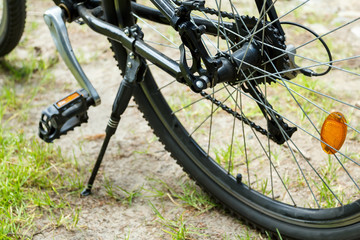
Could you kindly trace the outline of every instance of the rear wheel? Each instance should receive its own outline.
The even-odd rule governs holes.
[[[199,94],[193,92],[186,86],[180,84],[165,73],[150,64],[147,74],[134,93],[135,99],[147,120],[166,148],[190,176],[212,195],[233,211],[259,227],[289,237],[301,239],[357,239],[360,228],[360,148],[359,67],[359,47],[354,39],[359,36],[359,17],[352,14],[350,3],[347,13],[344,4],[337,9],[327,3],[303,1],[297,1],[295,5],[273,1],[281,21],[302,22],[317,29],[318,35],[330,48],[334,60],[330,57],[323,45],[314,34],[293,25],[283,26],[287,39],[282,40],[276,29],[270,23],[270,19],[262,22],[253,1],[215,1],[206,1],[207,6],[216,11],[194,11],[192,17],[214,22],[216,26],[224,26],[223,22],[233,22],[237,29],[245,29],[248,33],[235,33],[237,40],[228,37],[230,30],[218,27],[218,36],[203,35],[203,41],[212,55],[225,52],[231,54],[235,45],[241,45],[242,38],[256,39],[264,56],[261,67],[252,66],[242,74],[242,78],[230,83],[222,83]],[[179,59],[178,46],[182,43],[177,34],[168,26],[157,25],[133,13],[132,15],[142,27],[146,41],[167,55]],[[341,112],[346,119],[347,137],[343,146],[334,154],[325,154],[321,143],[331,145],[322,141],[321,130],[326,118],[332,112]],[[124,9],[116,16],[113,5],[104,8],[108,20],[123,27],[134,24],[129,17],[130,9]],[[284,70],[273,55],[276,50],[290,58],[295,55],[295,63],[299,65]],[[120,44],[112,43],[120,67],[124,71],[126,53]],[[285,142],[281,144],[274,137],[266,118],[273,117]],[[331,67],[332,71],[324,76],[306,77],[300,72],[296,78],[285,73],[293,74],[294,68],[315,75],[326,72]],[[261,98],[256,99],[251,91],[261,94]],[[291,135],[286,127],[297,129]],[[324,15],[319,14],[318,8],[324,8]],[[149,5],[148,0],[136,2]],[[238,17],[237,21],[232,20],[231,15]],[[326,20],[330,14],[334,21]],[[119,1],[120,6],[126,1]],[[342,16],[345,11],[348,16]]]
[[[26,4],[25,0],[0,0],[0,12],[1,16],[0,23],[0,56],[4,56],[13,50],[17,45],[21,37],[24,30],[26,14]]]

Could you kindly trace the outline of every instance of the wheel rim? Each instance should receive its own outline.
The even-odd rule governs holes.
[[[291,139],[283,145],[277,145],[228,113],[224,112],[221,107],[192,92],[186,86],[181,86],[172,79],[167,80],[162,73],[157,77],[158,87],[149,96],[162,92],[172,111],[172,115],[176,116],[194,141],[198,143],[199,149],[222,167],[223,171],[229,173],[228,186],[236,185],[236,176],[241,172],[243,185],[248,185],[252,192],[260,199],[264,194],[275,207],[264,211],[271,215],[279,209],[288,209],[280,214],[282,219],[294,210],[293,206],[297,206],[296,215],[303,211],[304,216],[311,210],[298,207],[321,209],[314,221],[330,220],[322,227],[334,227],[357,222],[359,218],[359,211],[357,207],[360,191],[358,187],[360,178],[359,171],[359,108],[356,104],[358,90],[354,88],[352,96],[345,96],[337,89],[324,90],[330,79],[347,79],[349,84],[359,78],[357,66],[349,70],[343,66],[354,60],[358,62],[358,53],[352,44],[349,52],[346,56],[342,55],[346,50],[335,53],[334,67],[338,71],[333,71],[324,77],[318,79],[299,77],[292,80],[281,78],[272,80],[273,85],[265,84],[256,86],[274,107],[274,111],[282,116],[288,124],[295,125],[298,129]],[[253,98],[236,85],[222,84],[207,90],[208,94],[230,108],[266,129],[266,122]],[[325,118],[333,109],[345,113],[348,123],[348,136],[351,135],[337,154],[329,156],[325,154],[321,148],[320,131]],[[148,42],[159,40],[160,44],[153,45],[167,54],[169,48],[175,48],[180,44],[176,38],[177,34],[164,27],[160,27],[161,37],[155,37],[152,24],[142,23],[144,19],[138,17],[138,23],[142,25],[145,35],[151,37]],[[350,31],[347,27],[359,25],[357,17],[334,27],[335,31],[330,30],[320,35],[324,37]],[[326,53],[325,58],[298,60],[300,66],[329,67]],[[219,39],[204,36],[204,42],[211,41],[208,45],[216,50],[228,42],[220,43]],[[341,220],[331,222],[331,216],[345,209],[348,215],[344,214]],[[308,5],[308,1],[303,1],[289,9],[301,9]],[[300,46],[304,43],[298,43],[290,37],[298,35],[292,32],[288,36],[288,40]],[[296,58],[303,56],[312,56],[311,54],[298,52]],[[214,6],[225,5],[224,1],[215,1]],[[159,39],[164,38],[171,42],[170,46]],[[288,15],[294,11],[286,11],[278,16]],[[178,58],[177,51],[170,53],[174,58]],[[280,3],[274,3],[278,11]],[[275,74],[266,74],[269,79]],[[236,1],[229,1],[230,6]],[[230,11],[235,12],[234,8],[230,7]],[[193,16],[204,14],[200,12]],[[219,23],[224,20],[219,17]],[[303,46],[315,43],[313,41]],[[337,84],[332,80],[332,84]],[[327,210],[322,208],[332,208]]]

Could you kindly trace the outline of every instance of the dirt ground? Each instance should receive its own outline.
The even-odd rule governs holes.
[[[43,219],[36,224],[42,229],[33,239],[172,239],[163,230],[149,203],[154,204],[166,219],[175,219],[181,216],[186,220],[186,225],[196,227],[203,235],[202,239],[236,239],[250,235],[250,239],[264,239],[256,230],[249,230],[246,225],[217,208],[201,213],[190,208],[182,206],[170,197],[150,197],[151,193],[145,191],[155,182],[148,179],[159,179],[176,188],[178,182],[188,178],[181,169],[164,149],[150,129],[133,102],[131,102],[122,119],[116,134],[111,141],[91,196],[84,198],[75,198],[70,200],[74,207],[82,208],[77,227],[70,229],[63,227],[56,228],[52,226],[46,227],[49,220]],[[102,104],[89,110],[89,122],[83,126],[56,141],[55,145],[60,146],[65,153],[76,157],[87,179],[101,145],[105,129],[111,110],[112,102],[121,80],[120,73],[112,56],[107,39],[89,31],[83,26],[72,24],[68,28],[74,49],[80,56],[80,61],[89,78],[101,96]],[[43,12],[54,4],[50,1],[28,1],[28,7],[27,30],[34,24],[38,25],[36,29],[26,31],[28,40],[26,48],[36,48],[46,57],[56,56],[54,45],[49,32],[42,19]],[[62,61],[50,70],[56,77],[54,86],[47,93],[36,99],[36,107],[31,110],[31,120],[25,130],[30,135],[37,135],[38,118],[42,109],[70,92],[79,88]],[[129,191],[143,187],[140,196],[136,197],[130,206],[109,197],[104,186],[105,178],[112,182],[114,186],[118,186]],[[16,50],[19,55],[26,54],[26,50],[20,48]],[[316,5],[327,1],[314,1]],[[359,29],[354,29],[354,34],[359,34]]]

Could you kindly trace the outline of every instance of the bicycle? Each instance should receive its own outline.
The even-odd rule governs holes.
[[[55,2],[57,6],[48,10],[44,16],[60,54],[78,82],[83,88],[61,99],[43,111],[39,125],[39,136],[47,142],[51,142],[88,120],[87,109],[100,104],[100,97],[77,61],[67,35],[65,21],[86,24],[93,30],[109,38],[116,59],[124,77],[117,93],[103,144],[83,196],[89,195],[108,144],[132,96],[157,136],[180,166],[207,192],[238,216],[257,228],[287,237],[299,239],[357,239],[360,231],[360,176],[356,172],[360,167],[358,129],[359,109],[356,89],[349,89],[350,95],[343,94],[341,89],[345,84],[337,84],[331,79],[345,75],[348,84],[354,84],[360,75],[357,63],[358,57],[356,44],[336,49],[327,37],[338,31],[343,31],[360,20],[357,16],[345,22],[321,22],[331,24],[332,28],[320,34],[303,25],[294,22],[300,10],[310,2],[302,1],[281,14],[277,14],[282,4],[275,1],[210,1],[192,0],[188,1],[168,0],[132,1],[91,0],[83,1],[62,0]],[[303,44],[291,45],[291,40],[296,44],[298,38],[304,37],[306,31],[312,37]],[[281,21],[291,14],[295,15],[294,19]],[[316,43],[320,45],[311,48],[307,46]],[[153,73],[155,68],[161,69],[160,73]],[[304,53],[298,53],[303,49],[311,49]],[[154,36],[154,32],[159,33],[160,37]],[[330,89],[333,84],[337,89]]]
[[[4,0],[0,2],[0,10],[1,14],[0,19],[0,57],[4,56],[12,51],[18,44],[23,33],[25,25],[26,13],[26,0],[16,0],[10,1]]]

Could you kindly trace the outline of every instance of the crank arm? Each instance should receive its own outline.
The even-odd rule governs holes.
[[[100,104],[101,100],[99,95],[85,74],[78,61],[74,53],[69,39],[67,30],[64,19],[64,11],[58,5],[47,10],[44,15],[44,19],[49,28],[57,49],[65,63],[75,78],[78,82],[80,86],[86,90],[94,101],[95,105],[96,106]]]

